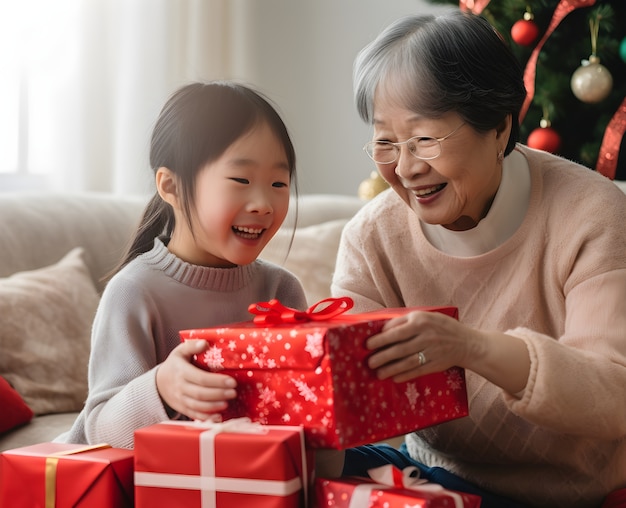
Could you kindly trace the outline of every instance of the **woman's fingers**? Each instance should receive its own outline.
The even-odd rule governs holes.
[[[388,321],[381,332],[369,338],[365,347],[374,351],[368,359],[368,367],[377,370],[377,376],[381,379],[392,378],[396,381],[405,381],[429,373],[442,371],[454,365],[460,365],[460,361],[464,358],[467,347],[467,338],[462,325],[455,319],[437,312],[417,311]]]

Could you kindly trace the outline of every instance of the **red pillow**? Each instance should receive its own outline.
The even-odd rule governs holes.
[[[607,496],[603,503],[601,508],[618,508],[622,507],[622,508],[626,506],[626,489],[622,489],[615,491]]]
[[[24,401],[17,391],[9,384],[7,380],[0,376],[0,406],[2,415],[0,418],[0,434],[13,428],[26,423],[30,421],[33,416],[33,412]]]

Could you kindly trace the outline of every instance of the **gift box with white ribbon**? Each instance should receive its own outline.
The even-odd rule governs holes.
[[[307,505],[313,464],[312,453],[305,450],[303,428],[290,426],[263,426],[243,418],[221,423],[202,423],[175,421],[156,424],[135,431],[135,508],[152,508],[159,506],[194,508],[299,508]]]
[[[308,445],[312,448],[328,448],[341,449],[384,440],[468,415],[468,406],[464,370],[457,367],[415,378],[398,384],[391,379],[380,380],[366,362],[371,352],[364,345],[367,338],[379,332],[388,320],[415,310],[443,313],[458,319],[458,309],[454,307],[421,307],[390,309],[359,314],[346,314],[353,304],[350,298],[329,298],[316,304],[306,311],[299,311],[283,306],[276,300],[251,305],[250,310],[255,316],[252,321],[204,329],[184,330],[180,332],[182,340],[205,339],[209,344],[208,351],[194,359],[194,363],[202,368],[232,376],[237,379],[237,396],[222,414],[224,420],[236,417],[246,417],[264,424],[304,425]]]
[[[409,467],[401,471],[390,464],[367,471],[371,478],[351,478],[332,479],[318,478],[315,484],[315,496],[317,508],[458,508],[481,508],[481,497],[474,495],[445,489],[440,485],[428,482],[419,478],[416,468]]]

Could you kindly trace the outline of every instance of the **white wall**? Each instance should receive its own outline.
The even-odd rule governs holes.
[[[352,91],[352,63],[359,50],[379,33],[389,22],[403,15],[418,13],[435,13],[452,8],[430,4],[424,0],[241,0],[241,5],[248,9],[248,16],[236,32],[242,36],[238,43],[245,47],[246,61],[235,63],[234,77],[253,84],[270,96],[278,106],[291,133],[297,152],[299,187],[301,193],[356,194],[359,184],[375,168],[360,148],[371,136],[371,129],[361,121],[353,104]]]
[[[10,157],[4,173],[0,168],[0,192],[29,188],[108,191],[127,193],[151,192],[154,178],[148,164],[149,133],[164,102],[177,87],[191,80],[232,78],[249,83],[267,94],[276,103],[292,135],[297,153],[300,193],[356,194],[360,182],[375,169],[360,147],[371,137],[371,129],[358,118],[352,98],[352,65],[357,52],[394,19],[409,13],[435,13],[457,7],[431,4],[423,0],[56,0],[54,12],[70,12],[50,22],[44,12],[30,22],[28,8],[22,6],[13,13],[30,28],[26,37],[18,31],[13,35],[26,55],[30,55],[26,121],[29,129],[27,141],[20,143],[23,174],[14,175]],[[4,68],[2,47],[10,48],[9,42],[0,48],[0,68]],[[16,72],[10,83],[20,87]],[[40,25],[50,28],[50,33],[40,30]],[[35,51],[44,40],[44,51]],[[14,131],[13,123],[7,123],[9,132]],[[0,135],[0,144],[8,138]]]

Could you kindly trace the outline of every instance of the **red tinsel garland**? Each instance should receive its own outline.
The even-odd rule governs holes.
[[[522,123],[526,113],[533,99],[535,90],[535,85],[536,67],[538,56],[545,42],[563,19],[572,11],[578,8],[591,6],[595,4],[595,0],[561,0],[555,9],[550,23],[545,33],[533,51],[527,62],[524,74],[524,82],[526,87],[527,93],[526,99],[521,109],[518,122]]]
[[[626,98],[625,98],[606,127],[599,153],[598,159],[596,165],[596,171],[611,179],[615,179],[618,158],[621,141],[626,131]]]
[[[459,0],[459,6],[462,11],[469,11],[477,15],[481,13],[484,9],[490,2],[490,0]]]

